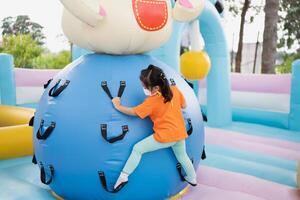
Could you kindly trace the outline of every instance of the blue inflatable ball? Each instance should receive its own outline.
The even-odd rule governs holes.
[[[116,56],[93,54],[79,58],[63,70],[47,85],[36,112],[34,122],[34,142],[35,154],[41,173],[42,182],[49,185],[54,192],[65,199],[96,199],[107,200],[111,199],[134,200],[154,200],[165,199],[177,194],[186,187],[187,183],[182,181],[176,166],[177,162],[171,148],[160,150],[145,154],[136,170],[129,178],[129,182],[123,189],[116,193],[111,193],[105,190],[105,185],[110,192],[124,165],[136,143],[153,133],[151,119],[142,120],[136,117],[124,115],[113,108],[110,97],[122,96],[122,104],[128,106],[135,106],[143,102],[145,96],[139,79],[140,71],[150,64],[157,65],[165,71],[167,78],[181,90],[185,97],[188,104],[185,115],[187,129],[192,133],[186,142],[187,152],[194,165],[195,169],[198,167],[203,149],[204,131],[202,117],[197,99],[193,91],[179,74],[165,64],[149,56],[143,55]]]

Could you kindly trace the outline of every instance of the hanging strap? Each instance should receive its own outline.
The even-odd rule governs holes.
[[[113,99],[113,97],[108,87],[107,82],[108,81],[103,81],[102,80],[101,85],[102,88],[110,99]],[[120,86],[118,92],[118,97],[121,98],[126,87],[126,82],[124,81],[120,81]]]
[[[46,89],[52,81],[54,79],[50,79],[50,81],[49,79],[45,85],[44,83],[44,89]]]
[[[43,184],[47,185],[51,184],[52,180],[53,180],[54,172],[54,167],[51,165],[48,166],[50,171],[50,176],[49,180],[45,180],[47,179],[45,170],[44,166],[40,161],[39,165],[40,163],[40,179]]]
[[[179,163],[177,163],[176,167],[181,180],[182,181],[187,181],[184,176],[183,172],[182,171],[182,165]],[[194,163],[193,157],[191,160],[192,163]]]
[[[224,5],[219,1],[218,0],[215,4],[215,7],[219,14],[221,14],[224,10]]]
[[[42,140],[46,140],[51,134],[55,128],[56,127],[56,123],[55,122],[51,122],[50,126],[47,127],[44,133],[43,132],[42,130],[44,125],[44,120],[41,120],[40,126],[38,130],[36,135],[37,139]]]
[[[114,143],[118,141],[123,139],[126,135],[129,130],[128,126],[126,125],[122,126],[122,134],[121,134],[118,136],[108,139],[107,134],[107,124],[101,124],[101,132],[102,136],[106,141],[110,143]]]
[[[58,96],[66,89],[70,82],[71,81],[67,80],[62,85],[58,87],[58,86],[62,80],[61,79],[50,89],[49,94],[49,96],[53,97],[57,97]]]
[[[34,115],[30,120],[28,125],[32,127],[34,126]]]
[[[128,182],[124,182],[117,187],[116,189],[110,190],[108,189],[106,180],[105,175],[103,171],[99,171],[98,173],[100,181],[104,190],[110,193],[116,193],[120,191],[127,183]]]
[[[101,84],[101,86],[110,99],[114,99],[113,98],[107,85],[107,81],[102,81]]]
[[[190,83],[187,79],[184,79],[189,86],[193,89],[194,89],[194,85],[191,81]]]
[[[182,167],[180,163],[177,163],[176,167],[180,177],[181,181],[185,181],[184,175],[183,175],[182,171]]]
[[[33,154],[32,161],[33,164],[37,164],[37,162],[35,154]]]
[[[187,119],[187,120],[189,128],[188,128],[187,132],[188,136],[192,135],[193,131],[193,129],[192,122],[190,118]]]
[[[203,149],[201,157],[202,160],[206,159],[206,157],[205,146],[203,146]]]
[[[174,79],[171,78],[170,81],[171,85],[174,86],[176,85],[176,81],[175,83]]]
[[[121,98],[126,87],[126,82],[124,81],[120,81],[120,86],[118,92],[118,97]]]

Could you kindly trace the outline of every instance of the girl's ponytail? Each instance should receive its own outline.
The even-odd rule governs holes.
[[[168,81],[163,72],[160,74],[161,82],[162,80],[161,90],[162,95],[164,98],[164,102],[166,103],[171,101],[173,97],[173,93],[172,92]]]
[[[153,65],[149,65],[148,68],[145,69],[141,71],[140,79],[143,83],[146,88],[151,89],[156,86],[159,86],[161,90],[161,93],[164,98],[164,102],[166,103],[171,101],[173,97],[173,93],[172,92],[168,81],[162,69]]]

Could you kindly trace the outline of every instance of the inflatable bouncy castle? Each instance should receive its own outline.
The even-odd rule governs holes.
[[[134,144],[153,133],[151,121],[126,116],[115,110],[112,105],[111,99],[116,96],[121,97],[124,105],[131,106],[138,105],[145,98],[139,78],[140,70],[151,64],[158,66],[163,69],[170,84],[175,85],[181,90],[187,100],[187,108],[184,113],[187,131],[190,135],[187,141],[187,153],[197,169],[204,150],[204,131],[202,117],[197,99],[193,91],[181,76],[171,67],[149,55],[140,54],[159,47],[169,40],[172,33],[173,20],[188,21],[195,19],[199,16],[204,6],[204,0],[179,0],[173,7],[170,0],[130,0],[118,1],[106,0],[100,1],[60,0],[65,7],[62,21],[63,29],[70,41],[81,47],[96,52],[79,58],[69,65],[45,85],[45,90],[36,111],[34,119],[34,140],[35,162],[40,166],[41,181],[49,186],[58,196],[67,199],[165,199],[175,195],[184,189],[187,185],[183,180],[184,172],[178,164],[170,148],[147,154],[143,158],[136,172],[132,175],[129,183],[120,191],[113,190],[113,186],[121,170],[129,156]]]
[[[65,6],[63,24],[65,33],[75,44],[72,52],[73,62],[62,70],[38,70],[13,68],[13,56],[0,53],[0,199],[128,199],[211,200],[228,199],[251,200],[299,200],[300,122],[299,96],[300,74],[300,61],[295,61],[292,66],[292,74],[281,75],[237,74],[230,74],[230,62],[222,15],[223,8],[221,0],[204,1],[204,7],[199,16],[199,1],[174,1],[160,0],[142,1],[90,0],[62,1]],[[113,190],[114,184],[134,144],[153,132],[150,119],[141,120],[123,115],[112,108],[111,97],[120,96],[125,106],[133,106],[142,102],[145,97],[137,77],[141,69],[151,63],[157,65],[165,70],[167,79],[181,90],[188,102],[188,109],[183,112],[186,129],[190,136],[187,140],[187,153],[197,171],[197,187],[188,187],[181,177],[186,175],[169,148],[144,155],[136,171],[130,176],[129,183],[119,191]],[[190,50],[180,56],[180,44],[185,28],[190,29]],[[163,14],[144,12],[142,8],[153,8]],[[189,81],[197,98],[179,74]],[[199,104],[207,122],[203,124],[201,117]],[[204,130],[205,134],[205,150],[207,158],[202,160],[205,156],[203,149]],[[32,157],[33,145],[36,156]],[[21,107],[29,107],[38,109],[26,109]],[[165,13],[161,9],[165,5]],[[35,120],[31,119],[35,112]],[[148,19],[160,19],[152,21]]]

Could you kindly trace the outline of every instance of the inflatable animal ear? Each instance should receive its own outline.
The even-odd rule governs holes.
[[[182,22],[191,21],[197,18],[201,13],[203,9],[205,4],[205,0],[177,0],[173,9],[173,18],[174,20]]]
[[[62,4],[63,4],[65,8],[82,22],[94,27],[95,26],[106,16],[106,12],[102,6],[100,5],[93,5],[93,7],[81,0],[60,0]]]

